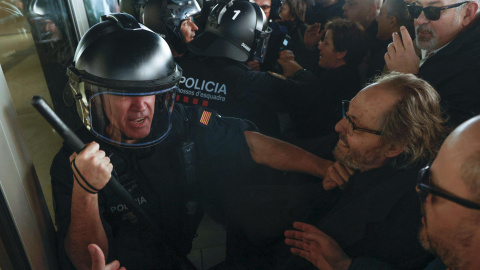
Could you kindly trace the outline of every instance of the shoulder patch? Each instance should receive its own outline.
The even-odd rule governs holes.
[[[274,77],[278,78],[279,79],[286,80],[286,77],[280,74],[269,71],[267,71],[267,73]]]
[[[212,114],[211,112],[207,111],[203,111],[201,116],[200,119],[200,123],[206,126],[207,126],[210,120],[210,118]]]
[[[216,113],[214,110],[207,109],[203,107],[199,107],[199,108],[196,121],[197,125],[204,127],[208,127],[210,125],[214,122],[213,119],[215,117]]]

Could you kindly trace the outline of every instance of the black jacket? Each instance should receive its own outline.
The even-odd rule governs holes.
[[[419,70],[419,76],[429,82],[438,92],[441,98],[441,104],[446,116],[449,117],[448,122],[449,126],[455,127],[470,118],[480,113],[480,19],[477,18],[475,22],[461,33],[450,43],[445,47],[425,61]]]
[[[315,78],[310,72],[299,72],[293,81],[277,74],[267,72],[253,71],[242,63],[227,58],[203,57],[192,53],[176,60],[183,70],[183,74],[180,83],[177,98],[177,102],[190,105],[199,105],[213,109],[222,115],[248,119],[256,124],[260,132],[272,136],[279,137],[280,130],[277,112],[282,109],[283,99],[282,93],[295,92],[294,90],[306,82]]]
[[[253,186],[246,189],[238,189],[231,197],[229,212],[238,227],[235,233],[236,250],[227,253],[227,262],[234,265],[241,265],[238,269],[315,269],[311,263],[300,257],[291,253],[290,248],[284,242],[283,231],[290,228],[294,221],[300,221],[312,224],[336,240],[349,257],[371,257],[390,264],[399,269],[422,269],[433,257],[422,248],[418,239],[418,231],[421,221],[420,202],[415,190],[416,177],[420,166],[401,170],[395,170],[386,165],[366,172],[356,172],[350,179],[345,190],[336,189],[329,191],[324,191],[320,183],[311,183],[300,186]]]

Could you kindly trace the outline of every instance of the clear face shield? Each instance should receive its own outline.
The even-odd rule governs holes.
[[[268,44],[272,31],[273,30],[269,27],[268,26],[266,30],[261,32],[260,37],[258,38],[256,46],[253,57],[255,61],[256,60],[261,63],[265,62],[264,61],[268,46]]]
[[[133,93],[126,91],[113,90],[85,83],[85,93],[91,93],[87,96],[90,131],[106,142],[128,148],[138,148],[151,146],[162,141],[169,134],[171,127],[171,119],[177,86],[152,92]]]

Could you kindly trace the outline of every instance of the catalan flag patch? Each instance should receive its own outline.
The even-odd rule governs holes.
[[[208,126],[208,124],[210,120],[212,113],[213,112],[207,111],[204,110],[202,113],[201,117],[200,118],[200,123],[206,126]]]

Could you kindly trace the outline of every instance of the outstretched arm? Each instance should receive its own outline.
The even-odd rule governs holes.
[[[318,157],[298,147],[283,141],[263,135],[257,132],[245,131],[245,135],[247,143],[250,149],[250,152],[254,161],[272,168],[285,171],[293,171],[305,173],[321,178],[323,178],[328,167],[333,164],[333,162]]]
[[[340,189],[344,189],[349,180],[350,176],[354,174],[355,171],[351,168],[346,166],[345,165],[338,162],[335,162],[335,163],[327,168],[326,172],[324,176],[322,184],[325,190],[329,190],[339,186]]]
[[[362,270],[366,269],[373,270],[394,270],[394,268],[387,263],[378,260],[373,258],[365,257],[358,257],[353,260],[347,255],[344,252],[335,240],[312,225],[300,222],[294,222],[294,228],[298,230],[289,230],[285,231],[285,244],[292,246],[291,252],[309,261],[320,270],[352,270],[357,269]]]
[[[71,219],[67,234],[64,243],[66,251],[70,259],[77,269],[91,269],[91,259],[87,246],[92,243],[95,243],[102,249],[104,254],[108,254],[108,242],[100,217],[98,203],[98,195],[89,193],[85,189],[95,193],[85,182],[82,177],[93,187],[98,190],[102,189],[109,181],[113,167],[108,157],[105,156],[105,152],[99,150],[99,145],[94,142],[87,145],[85,149],[77,155],[75,153],[70,156],[70,161],[74,160],[78,171],[72,165],[72,169],[77,180],[74,180],[72,195],[71,212]],[[84,186],[80,186],[79,182]]]

